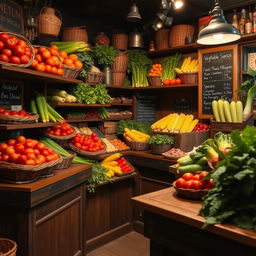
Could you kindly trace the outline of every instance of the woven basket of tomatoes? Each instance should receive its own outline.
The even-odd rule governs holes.
[[[31,65],[31,68],[38,71],[56,75],[63,76],[64,74],[63,66],[61,57],[59,55],[58,51],[58,47],[53,45],[54,46],[48,47],[37,45],[33,45],[34,49],[35,57]]]
[[[162,65],[160,64],[153,64],[151,68],[148,75],[148,81],[150,86],[161,86],[162,84],[161,76],[162,74]]]
[[[44,135],[55,141],[55,142],[64,147],[68,146],[68,141],[73,138],[76,134],[76,132],[74,128],[64,120],[60,123],[62,124],[56,125],[46,129],[46,131],[44,131]]]
[[[0,64],[2,64],[12,66],[27,67],[31,65],[34,59],[35,55],[33,48],[31,44],[24,36],[10,32],[0,32]]]
[[[16,111],[11,111],[5,110],[2,108],[0,108],[0,123],[11,124],[31,123],[35,122],[39,117],[39,115],[37,114],[32,113],[28,113],[24,110]]]
[[[190,173],[185,173],[173,183],[173,185],[178,194],[179,195],[186,198],[190,199],[201,200],[203,196],[207,194],[211,188],[212,189],[214,187],[213,180],[211,179],[205,179],[208,174],[207,170],[202,172],[199,172],[194,174]]]
[[[46,173],[52,173],[56,165],[62,161],[62,158],[55,152],[50,148],[49,148],[43,143],[33,139],[27,139],[23,136],[20,136],[15,139],[11,139],[6,142],[0,143],[0,180],[5,182],[17,184],[28,183],[33,182],[43,174]]]
[[[75,78],[78,76],[80,72],[83,67],[83,65],[81,61],[79,61],[78,56],[75,54],[73,54],[67,55],[68,54],[64,51],[60,51],[59,54],[62,60],[64,73],[64,77]]]
[[[93,133],[90,135],[85,135],[78,133],[69,143],[69,147],[75,152],[80,155],[85,156],[88,158],[93,159],[99,155],[102,154],[106,153],[106,146],[104,142],[94,133]]]

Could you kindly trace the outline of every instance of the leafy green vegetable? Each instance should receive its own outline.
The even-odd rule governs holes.
[[[90,71],[94,63],[92,58],[90,54],[87,52],[78,52],[80,53],[76,53],[76,54],[81,62],[83,63],[83,67],[79,74],[79,78],[85,81],[87,77],[87,72],[85,71]]]
[[[174,140],[175,139],[171,136],[158,134],[157,135],[150,137],[148,141],[149,144],[159,144],[157,145],[166,144],[172,144]]]
[[[113,65],[116,55],[117,57],[120,53],[120,51],[115,49],[111,46],[105,45],[97,45],[93,48],[92,55],[95,63],[96,63],[103,68],[110,67]]]
[[[111,181],[112,179],[107,176],[106,173],[108,170],[100,165],[101,164],[97,163],[93,165],[92,170],[92,174],[88,180],[88,183],[87,188],[90,193],[94,193],[97,185],[105,181]]]
[[[132,87],[143,87],[148,86],[147,74],[152,63],[152,61],[145,55],[143,51],[133,50],[129,50],[128,53],[128,57],[129,59],[128,64],[128,68],[127,72],[132,74]]]
[[[149,134],[151,133],[151,128],[149,123],[145,122],[141,122],[133,120],[119,120],[117,124],[116,131],[117,135],[123,135],[124,131],[125,128],[137,130],[144,133]]]
[[[256,230],[256,180],[256,127],[247,126],[241,133],[237,130],[232,131],[231,136],[233,147],[228,155],[223,155],[223,160],[218,164],[218,168],[211,174],[211,178],[213,178],[215,186],[203,199],[203,206],[200,211],[200,214],[206,218],[205,226],[218,223],[232,223],[242,228],[251,229]]]
[[[105,85],[101,85],[91,86],[86,83],[79,83],[72,88],[71,94],[75,96],[77,98],[77,102],[79,103],[94,104],[98,103],[101,104],[105,104],[110,102],[111,97],[110,97],[106,88]]]
[[[162,74],[161,78],[162,80],[174,78],[176,77],[176,73],[175,68],[177,68],[179,67],[181,63],[182,55],[177,53],[175,55],[164,58],[164,59],[161,64],[162,64]]]

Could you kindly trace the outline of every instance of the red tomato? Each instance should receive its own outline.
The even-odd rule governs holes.
[[[38,149],[34,149],[34,154],[37,155],[35,156],[40,155],[40,151]]]
[[[24,153],[25,154],[34,153],[34,150],[31,148],[25,148]]]
[[[42,64],[37,64],[35,67],[36,70],[42,72],[46,71],[45,70],[45,65],[41,63]]]
[[[46,161],[45,156],[41,155],[39,155],[35,158],[38,160],[42,163],[44,163]]]
[[[82,144],[81,146],[81,143],[76,142],[74,145],[76,146],[74,147],[81,148]]]
[[[50,48],[50,52],[52,56],[57,56],[58,55],[58,51],[56,49]]]
[[[27,160],[27,156],[22,154],[21,154],[17,160],[17,163],[22,164],[24,164],[25,165]]]
[[[27,159],[29,160],[26,160],[25,164],[28,165],[35,165],[35,160],[31,159]]]
[[[176,79],[176,84],[182,84],[182,80],[179,78]]]
[[[10,155],[10,160],[12,163],[16,163],[20,155],[21,154],[14,153]]]
[[[18,116],[18,113],[15,111],[10,111],[10,115],[14,116]]]
[[[13,147],[14,146],[8,146],[5,151],[5,153],[8,155],[12,155],[10,154],[15,153],[15,151]]]
[[[198,190],[202,189],[202,185],[203,186],[201,181],[199,180],[194,180],[193,179],[192,184],[190,188],[193,189]]]
[[[184,188],[184,185],[186,181],[182,178],[180,178],[176,180],[175,185],[179,188]]]
[[[23,144],[19,143],[15,144],[14,148],[16,153],[23,153],[25,148]]]
[[[192,185],[192,180],[188,180],[190,181],[185,181],[184,187],[182,188],[189,189],[190,189]]]
[[[34,59],[31,66],[34,70],[35,68],[39,63],[36,59],[35,59]]]
[[[49,155],[44,158],[46,158],[46,162],[50,162],[50,161],[54,160],[52,155]]]
[[[6,48],[2,50],[1,53],[9,57],[12,56],[12,50],[8,49],[7,50]]]
[[[20,64],[21,62],[19,57],[15,56],[10,56],[9,61],[11,63],[16,64]]]
[[[1,40],[0,43],[0,51],[4,49],[4,44]]]
[[[5,151],[8,146],[6,143],[0,143],[0,150],[1,152],[5,152]]]
[[[8,162],[10,157],[11,156],[5,154],[3,155],[2,156],[2,161]]]
[[[169,80],[169,84],[172,85],[176,84],[176,80],[177,79],[173,78]]]
[[[31,140],[31,143],[30,141],[26,141],[24,145],[26,147],[24,148],[29,148],[33,149],[35,145],[34,144]]]
[[[57,74],[61,76],[65,75],[64,74],[64,70],[60,68],[58,69],[57,70]]]
[[[51,57],[51,54],[49,50],[47,49],[43,51],[42,51],[41,55],[43,60],[45,60]]]
[[[53,68],[54,64],[54,60],[53,60],[50,58],[49,58],[46,60],[46,64],[52,66]]]
[[[27,64],[30,60],[30,58],[26,55],[22,55],[20,58],[21,63],[23,64]]]
[[[45,144],[41,142],[38,142],[35,147],[35,148],[40,150],[40,151],[46,148]]]
[[[42,58],[40,54],[36,54],[35,57],[35,59],[39,62],[37,63],[42,63]]]
[[[45,50],[47,50],[47,48],[43,46],[41,46],[40,48],[39,46],[38,52],[41,53]]]
[[[10,49],[14,48],[15,44],[16,46],[17,40],[15,37],[11,36],[8,36],[10,37],[5,41],[5,46]]]
[[[31,57],[32,55],[31,51],[29,47],[25,47],[25,55],[28,55],[26,56]]]
[[[200,180],[201,180],[209,173],[206,171],[202,171],[204,172],[201,172],[199,176]]]
[[[18,136],[16,140],[18,143],[22,143],[22,144],[26,142],[26,138],[23,136]]]
[[[169,85],[169,79],[165,79],[164,81],[163,79],[163,84],[165,85]]]
[[[49,154],[48,150],[45,149],[41,151],[41,154],[46,157],[47,156],[49,156]]]
[[[193,180],[200,180],[200,176],[201,175],[197,174],[193,176]]]
[[[0,61],[7,62],[9,62],[9,60],[8,56],[4,54],[0,54]]]
[[[33,153],[28,153],[27,156],[28,159],[35,159],[35,154]]]
[[[9,38],[9,35],[6,33],[0,33],[0,39],[3,43],[4,42]]]
[[[19,39],[18,44],[20,46],[23,48],[27,47],[27,43],[23,40]]]
[[[48,73],[52,73],[52,66],[48,65],[45,65],[45,72]]]
[[[13,54],[20,57],[20,56],[24,55],[25,51],[24,48],[18,45],[15,45],[13,48]]]
[[[16,140],[14,139],[9,139],[8,142],[9,147],[10,146],[14,146],[16,142]]]
[[[194,179],[193,178],[193,174],[191,173],[186,173],[184,174],[183,174],[182,178],[187,181],[190,180]]]

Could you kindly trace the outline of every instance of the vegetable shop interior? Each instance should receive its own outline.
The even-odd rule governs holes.
[[[0,256],[147,256],[162,256],[237,255],[250,256],[256,254],[256,136],[255,119],[256,103],[256,1],[220,0],[205,1],[201,0],[85,0],[64,1],[58,0],[0,0],[0,246]]]

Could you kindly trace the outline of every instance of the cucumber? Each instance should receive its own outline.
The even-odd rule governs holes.
[[[185,166],[190,165],[196,162],[192,159],[190,157],[189,159],[179,162],[180,167],[181,166]]]
[[[217,101],[218,105],[218,111],[220,118],[221,122],[225,122],[226,120],[225,119],[223,105],[223,100],[221,99]]]
[[[224,114],[226,121],[231,122],[232,122],[232,120],[230,110],[229,102],[226,100],[224,101],[223,102],[223,106]]]
[[[212,108],[215,120],[218,122],[220,122],[220,118],[218,110],[218,104],[216,100],[212,101]]]
[[[204,154],[199,152],[193,152],[195,153],[191,153],[189,156],[190,158],[194,160],[194,162],[198,161],[200,159],[204,156]]]
[[[192,165],[183,166],[179,166],[178,168],[178,172],[182,174],[186,173],[187,172],[193,172],[200,171],[202,170],[202,166],[198,164],[190,164]]]
[[[207,159],[204,155],[203,157],[199,159],[196,163],[197,164],[203,166],[207,164],[208,162],[207,163]]]

